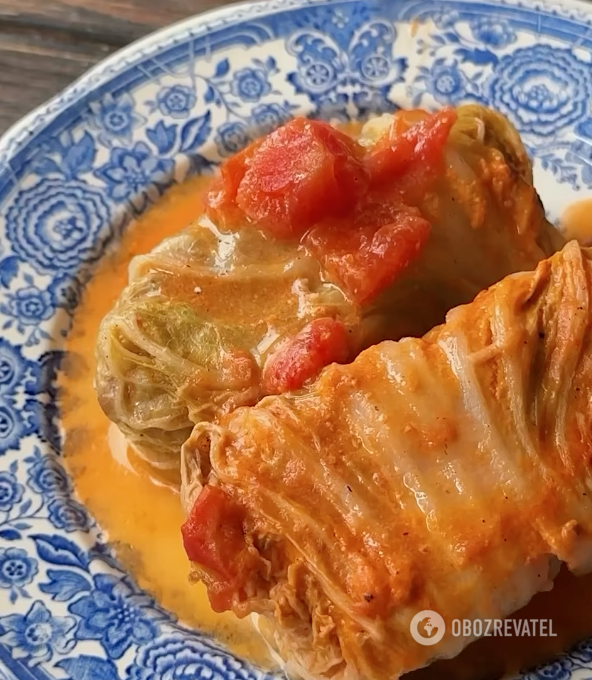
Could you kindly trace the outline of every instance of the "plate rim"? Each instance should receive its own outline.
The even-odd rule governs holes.
[[[4,161],[10,169],[11,160],[25,143],[43,132],[62,113],[70,108],[79,106],[84,97],[100,88],[115,76],[134,65],[134,57],[141,59],[151,52],[165,45],[174,43],[175,39],[202,35],[206,31],[224,26],[227,19],[232,17],[230,24],[238,24],[260,16],[318,5],[328,5],[328,0],[247,0],[193,15],[164,27],[155,30],[123,47],[91,67],[70,84],[12,124],[0,137],[0,165]],[[559,0],[536,2],[525,0],[496,0],[500,6],[523,8],[539,13],[567,13],[572,10],[583,15],[577,20],[592,26],[592,3],[581,0]],[[480,0],[455,0],[460,4],[474,4]],[[403,5],[412,5],[414,0],[394,0]],[[387,3],[393,0],[375,0],[376,4]],[[340,0],[346,3],[360,2],[358,0]],[[493,5],[492,0],[484,0],[483,4]]]
[[[0,162],[10,163],[20,143],[24,142],[46,126],[52,123],[61,112],[77,103],[84,94],[86,86],[92,84],[92,89],[96,89],[109,77],[115,74],[116,68],[111,74],[110,69],[136,53],[140,56],[143,51],[167,43],[177,35],[186,35],[194,29],[219,27],[230,14],[236,19],[231,23],[237,23],[247,18],[250,13],[262,16],[284,9],[290,9],[328,2],[325,0],[240,0],[223,6],[197,13],[157,28],[121,47],[86,70],[67,85],[12,123],[0,136]],[[584,0],[559,0],[563,2],[584,2]],[[340,0],[344,2],[355,2],[360,0]],[[126,63],[122,70],[129,68],[130,64]],[[93,79],[104,76],[93,84]],[[70,99],[75,93],[81,96]],[[39,123],[43,118],[43,125],[39,128]],[[377,0],[384,3],[390,0]],[[404,3],[409,0],[397,0]],[[460,0],[467,3],[472,0]],[[502,0],[507,3],[513,0]],[[240,14],[236,16],[237,9]]]
[[[233,3],[201,12],[158,28],[120,48],[105,58],[100,60],[63,88],[14,122],[0,135],[0,165],[5,164],[10,167],[11,158],[17,153],[18,147],[54,121],[60,113],[77,103],[90,84],[94,90],[106,81],[112,67],[137,53],[139,57],[143,51],[167,42],[175,36],[190,33],[192,29],[213,28],[222,23],[231,14],[234,19],[233,23],[246,19],[250,14],[263,16],[277,11],[295,9],[318,4],[325,4],[328,0],[242,0]],[[543,0],[533,3],[528,0],[497,0],[500,6],[523,7],[531,11],[547,11],[553,13],[559,10],[571,10],[586,17],[592,26],[592,2],[588,0]],[[476,0],[455,0],[463,4],[470,4]],[[414,0],[395,0],[403,4],[411,4]],[[373,0],[379,3],[387,3],[393,0]],[[341,2],[355,2],[360,0],[341,0]],[[75,93],[81,96],[70,99]],[[98,82],[92,83],[96,77]]]

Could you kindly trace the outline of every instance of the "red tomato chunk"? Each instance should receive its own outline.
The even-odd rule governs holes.
[[[234,575],[233,562],[244,546],[240,509],[225,492],[217,487],[205,486],[198,497],[182,529],[184,547],[189,560],[222,577],[229,578]]]
[[[336,282],[350,299],[360,304],[368,303],[391,285],[410,263],[416,259],[427,242],[431,227],[417,209],[401,206],[369,206],[368,211],[361,210],[354,221],[353,227],[336,222],[320,225],[312,230],[306,237],[306,245],[315,257],[320,261],[332,280]]]
[[[401,127],[397,116],[391,128],[368,153],[365,160],[371,179],[372,186],[395,180],[407,172],[420,169],[424,172],[436,169],[443,157],[443,150],[451,129],[457,117],[456,112],[450,108],[445,108],[430,116],[401,133]]]
[[[299,238],[317,222],[328,217],[346,214],[364,193],[368,185],[367,172],[363,162],[363,150],[356,141],[323,122],[297,118],[270,134],[257,146],[252,145],[223,165],[221,181],[212,191],[208,200],[211,218],[226,217],[232,212],[233,202],[251,222],[270,235],[279,238]]]
[[[198,564],[208,572],[205,582],[208,588],[208,596],[213,609],[217,612],[227,611],[231,606],[233,594],[239,591],[243,564],[248,557],[244,549],[246,545],[242,526],[243,514],[242,509],[220,488],[206,485],[202,490],[181,529],[184,547],[189,560]]]
[[[349,350],[347,332],[343,324],[333,318],[320,318],[309,323],[294,337],[290,339],[268,358],[263,370],[263,383],[265,391],[269,394],[279,394],[302,387],[305,382],[316,377],[322,368],[333,362],[344,363],[349,359]]]
[[[208,199],[208,214],[215,220],[231,227],[249,221],[272,237],[300,239],[352,301],[361,304],[370,302],[386,289],[419,254],[427,241],[430,225],[413,206],[420,204],[437,174],[444,155],[444,148],[456,116],[454,109],[447,108],[433,114],[418,110],[398,112],[388,132],[367,153],[356,141],[325,123],[300,118],[293,120],[228,160],[222,167],[220,177],[210,192]],[[283,378],[270,378],[270,390],[277,391],[279,383],[288,383],[299,387],[306,378],[289,377],[283,368]],[[295,373],[307,374],[302,366]]]
[[[262,143],[260,139],[228,159],[220,168],[220,176],[215,179],[206,197],[206,212],[208,216],[222,226],[231,228],[245,218],[236,204],[237,192],[246,171],[248,161]]]

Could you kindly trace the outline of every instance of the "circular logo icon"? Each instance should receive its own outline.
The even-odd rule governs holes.
[[[434,645],[441,641],[445,633],[445,622],[441,615],[431,610],[423,610],[415,615],[412,619],[410,625],[410,632],[414,640],[420,644],[426,646]]]

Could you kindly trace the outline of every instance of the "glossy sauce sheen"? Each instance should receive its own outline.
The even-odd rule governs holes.
[[[204,179],[197,178],[174,188],[129,229],[115,255],[104,259],[86,290],[67,344],[69,352],[61,379],[63,424],[66,433],[65,462],[74,479],[78,495],[108,534],[121,562],[135,577],[139,585],[153,594],[159,602],[186,623],[214,635],[239,655],[267,668],[273,665],[262,642],[247,621],[239,621],[230,613],[221,615],[212,613],[202,584],[190,585],[187,577],[189,566],[181,543],[180,526],[184,520],[177,493],[164,477],[156,481],[145,464],[131,454],[115,457],[108,440],[109,423],[98,405],[93,388],[95,339],[100,322],[127,282],[127,266],[134,255],[147,252],[164,238],[177,232],[200,215],[201,205],[198,199],[207,186]],[[440,662],[408,676],[423,680],[489,680],[543,661],[592,633],[592,576],[577,579],[563,570],[557,579],[553,591],[537,595],[527,607],[512,618],[551,618],[555,638],[485,638],[471,645],[456,659]]]

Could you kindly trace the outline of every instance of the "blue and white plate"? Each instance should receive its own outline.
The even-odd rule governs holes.
[[[432,107],[469,101],[483,102],[507,114],[519,130],[534,159],[536,184],[553,219],[569,201],[592,194],[592,6],[573,2],[413,0],[288,0],[236,6],[192,19],[151,36],[108,59],[58,97],[21,121],[0,142],[0,679],[141,680],[251,680],[265,675],[220,649],[210,640],[185,628],[135,585],[113,560],[97,525],[73,496],[72,486],[60,463],[60,430],[55,381],[64,339],[82,289],[99,259],[129,222],[172,183],[208,169],[246,144],[254,135],[268,131],[297,113],[344,121],[407,106]],[[528,677],[562,680],[592,675],[592,643],[587,643]]]

